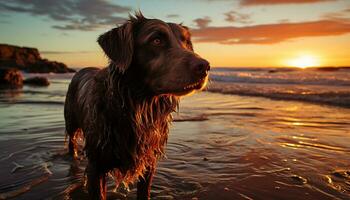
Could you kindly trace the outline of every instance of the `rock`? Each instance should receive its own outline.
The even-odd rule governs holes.
[[[11,68],[0,68],[0,86],[3,87],[21,87],[23,84],[23,76],[21,72],[17,69]]]
[[[24,84],[39,86],[49,86],[50,84],[49,80],[45,77],[31,77],[33,78],[28,78],[24,80]]]
[[[41,58],[39,51],[35,48],[21,47],[10,45],[4,44],[0,44],[0,68],[8,68],[8,67],[17,69],[25,71],[31,73],[47,73],[51,72],[58,73],[62,73],[75,72],[75,70],[69,68],[63,63],[58,62],[54,61],[50,61],[46,59]]]

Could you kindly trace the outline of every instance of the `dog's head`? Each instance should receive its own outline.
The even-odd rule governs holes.
[[[206,84],[210,67],[208,61],[200,57],[198,54],[194,53],[189,29],[181,24],[167,23],[157,19],[148,19],[144,17],[139,12],[135,17],[131,17],[126,23],[103,34],[98,38],[98,42],[112,63],[116,70],[130,77],[136,78],[135,81],[143,85],[155,95],[170,94],[179,96],[187,94],[193,91],[202,89]]]

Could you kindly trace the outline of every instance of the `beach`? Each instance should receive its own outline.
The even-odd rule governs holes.
[[[277,71],[254,69],[231,69],[218,68],[211,71],[209,86],[207,90],[182,98],[179,108],[179,113],[175,113],[166,150],[166,157],[159,161],[151,193],[152,199],[289,199],[350,199],[350,74],[348,70],[332,71],[291,71],[284,69]],[[45,74],[51,82],[50,87],[35,87],[25,86],[21,89],[0,90],[0,199],[87,199],[87,194],[83,186],[84,170],[87,163],[82,154],[79,160],[72,160],[67,154],[63,113],[64,99],[72,74]],[[135,199],[136,191],[134,187],[116,189],[112,178],[109,178],[108,195],[111,199]]]

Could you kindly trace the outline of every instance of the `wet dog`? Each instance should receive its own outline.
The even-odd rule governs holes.
[[[85,146],[84,150],[88,159],[88,164],[86,169],[88,193],[91,199],[106,199],[106,173],[114,173],[118,182],[130,183],[137,180],[137,199],[150,199],[150,189],[157,159],[163,155],[165,146],[168,136],[168,126],[172,119],[171,113],[177,110],[179,97],[203,88],[206,84],[210,65],[205,59],[194,53],[188,28],[180,24],[166,23],[157,19],[147,19],[140,13],[130,17],[126,23],[103,34],[98,38],[98,42],[110,61],[109,66],[103,69],[93,68],[85,68],[76,73],[71,82],[66,97],[64,113],[66,125],[66,132],[69,137],[69,151],[72,156],[77,156],[76,132],[82,129],[85,139]]]

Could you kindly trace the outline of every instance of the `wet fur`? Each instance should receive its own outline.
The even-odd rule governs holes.
[[[113,29],[100,37],[98,41],[106,54],[111,60],[110,65],[106,68],[101,69],[95,68],[85,68],[76,73],[69,86],[66,98],[64,114],[66,123],[66,132],[69,138],[69,151],[72,156],[77,155],[76,132],[82,130],[85,138],[85,145],[84,150],[88,159],[88,165],[86,169],[88,191],[91,199],[106,199],[106,174],[111,171],[115,176],[118,183],[123,182],[127,184],[138,180],[138,199],[148,199],[150,195],[150,186],[155,169],[156,162],[164,153],[164,147],[167,141],[170,123],[172,119],[171,114],[178,108],[179,97],[170,93],[158,94],[148,85],[140,81],[140,74],[148,74],[140,68],[139,59],[129,56],[135,54],[132,44],[134,39],[127,33],[131,33],[130,27],[132,23],[138,23],[146,18],[139,14],[139,15],[117,29]],[[192,44],[184,53],[193,55]],[[158,78],[159,74],[150,81]],[[111,42],[115,46],[109,46]],[[161,69],[156,67],[155,71]]]
[[[124,79],[123,74],[116,77],[111,77],[108,68],[102,70],[91,68],[87,68],[82,70],[75,75],[69,87],[69,91],[79,91],[76,93],[68,92],[65,106],[66,128],[69,138],[69,145],[73,146],[71,154],[76,154],[76,143],[74,135],[78,128],[82,128],[85,138],[85,150],[86,154],[89,159],[89,165],[98,166],[98,170],[102,175],[115,169],[114,173],[119,180],[127,184],[133,182],[144,175],[148,167],[152,168],[156,165],[156,160],[162,156],[164,152],[164,147],[168,137],[168,127],[169,123],[172,119],[170,113],[175,111],[178,105],[178,97],[166,95],[162,96],[141,96],[129,89],[132,83]],[[119,88],[113,91],[114,86]]]
[[[74,77],[69,87],[69,91],[79,91],[75,93],[68,92],[65,108],[67,133],[72,136],[78,128],[82,127],[86,139],[85,149],[87,156],[92,160],[96,160],[100,165],[105,166],[104,173],[109,171],[108,163],[112,160],[104,160],[108,151],[108,157],[112,156],[113,160],[123,161],[117,164],[117,167],[128,182],[132,181],[145,171],[146,166],[153,166],[155,162],[163,153],[164,146],[167,140],[168,130],[168,124],[171,120],[171,113],[177,108],[178,102],[178,97],[166,95],[162,96],[144,96],[131,90],[134,81],[130,82],[120,74],[111,76],[107,68],[100,70],[96,68],[86,68],[77,73]],[[75,141],[70,141],[74,146],[76,146]]]

